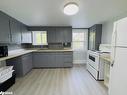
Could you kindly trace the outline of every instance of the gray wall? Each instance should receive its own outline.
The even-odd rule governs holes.
[[[101,40],[102,44],[111,44],[112,33],[113,31],[113,26],[114,22],[122,18],[127,17],[127,12],[125,13],[124,13],[109,20],[102,23],[102,42]]]

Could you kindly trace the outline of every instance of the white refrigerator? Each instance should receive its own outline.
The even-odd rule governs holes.
[[[109,90],[109,95],[127,95],[127,18],[124,18],[114,23],[114,29],[112,37],[112,49],[111,56],[112,62],[110,68],[111,69],[110,74]]]

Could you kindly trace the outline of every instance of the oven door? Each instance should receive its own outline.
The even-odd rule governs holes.
[[[88,64],[92,66],[92,67],[98,71],[99,71],[99,55],[95,55],[89,54],[88,57]]]

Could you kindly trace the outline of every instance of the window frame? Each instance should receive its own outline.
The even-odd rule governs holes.
[[[32,31],[32,45],[36,46],[43,45],[48,45],[48,40],[46,44],[42,43],[43,42],[42,39],[43,39],[42,36],[43,33],[46,32],[46,36],[47,35],[47,31],[36,31]],[[35,33],[38,33],[36,32],[40,33],[41,43],[42,44],[37,44],[36,40],[35,42],[36,37],[35,39]],[[47,37],[46,38],[47,40]]]
[[[81,40],[77,41],[73,39],[72,42],[72,47],[74,51],[84,51],[86,47],[87,48],[86,46],[85,48],[85,43],[87,43],[85,39],[85,32],[81,32],[83,31],[79,29],[76,29],[79,31],[75,31],[72,33],[72,37],[73,37],[73,33],[83,33],[84,37],[83,40]],[[83,44],[83,48],[80,49],[76,48],[78,49],[74,48],[74,43],[78,43],[78,42]]]

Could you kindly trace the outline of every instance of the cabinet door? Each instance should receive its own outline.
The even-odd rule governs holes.
[[[55,31],[56,37],[56,44],[58,42],[59,43],[63,43],[64,41],[64,30],[63,32],[64,28],[59,27],[57,28],[56,29],[56,33]]]
[[[48,43],[55,43],[56,41],[56,28],[48,28],[47,31],[47,35],[48,37],[47,36]]]
[[[55,53],[56,56],[55,67],[63,67],[64,63],[64,53]]]
[[[62,66],[67,67],[73,67],[73,52],[64,52],[64,65]]]
[[[9,23],[9,19],[6,15],[1,12],[0,13],[0,43],[9,43],[10,41],[10,34]]]
[[[23,68],[22,67],[23,73],[23,75],[27,74],[30,70],[31,72],[32,67],[33,69],[32,62],[32,55],[31,54],[27,54],[25,55],[24,55],[20,58],[22,58],[22,62]]]
[[[95,50],[95,39],[96,41],[95,37],[96,33],[93,29],[90,31],[89,41],[90,45],[89,43],[90,50]]]
[[[63,28],[64,36],[64,42],[72,42],[72,28]]]
[[[22,39],[22,43],[32,43],[32,35],[31,31],[28,31],[26,26],[22,24],[21,27]]]
[[[51,52],[47,54],[48,56],[48,61],[46,65],[44,66],[47,67],[57,67],[56,58],[56,54]]]
[[[21,36],[20,23],[14,19],[10,19],[10,24],[11,34],[12,40],[11,38],[12,42],[13,43],[21,43]]]
[[[95,43],[95,49],[98,50],[99,50],[99,47],[101,43],[102,30],[102,25],[101,24],[97,24],[96,27],[96,31],[95,29],[96,33],[95,37],[96,35],[95,40],[96,38]]]
[[[49,54],[47,53],[33,53],[33,67],[37,68],[44,67],[48,67],[49,63]]]
[[[7,66],[14,66],[13,70],[14,68],[16,75],[16,77],[22,77],[23,75],[23,69],[22,71],[23,66],[21,61],[21,57],[15,57],[17,58],[13,58],[6,61]]]

